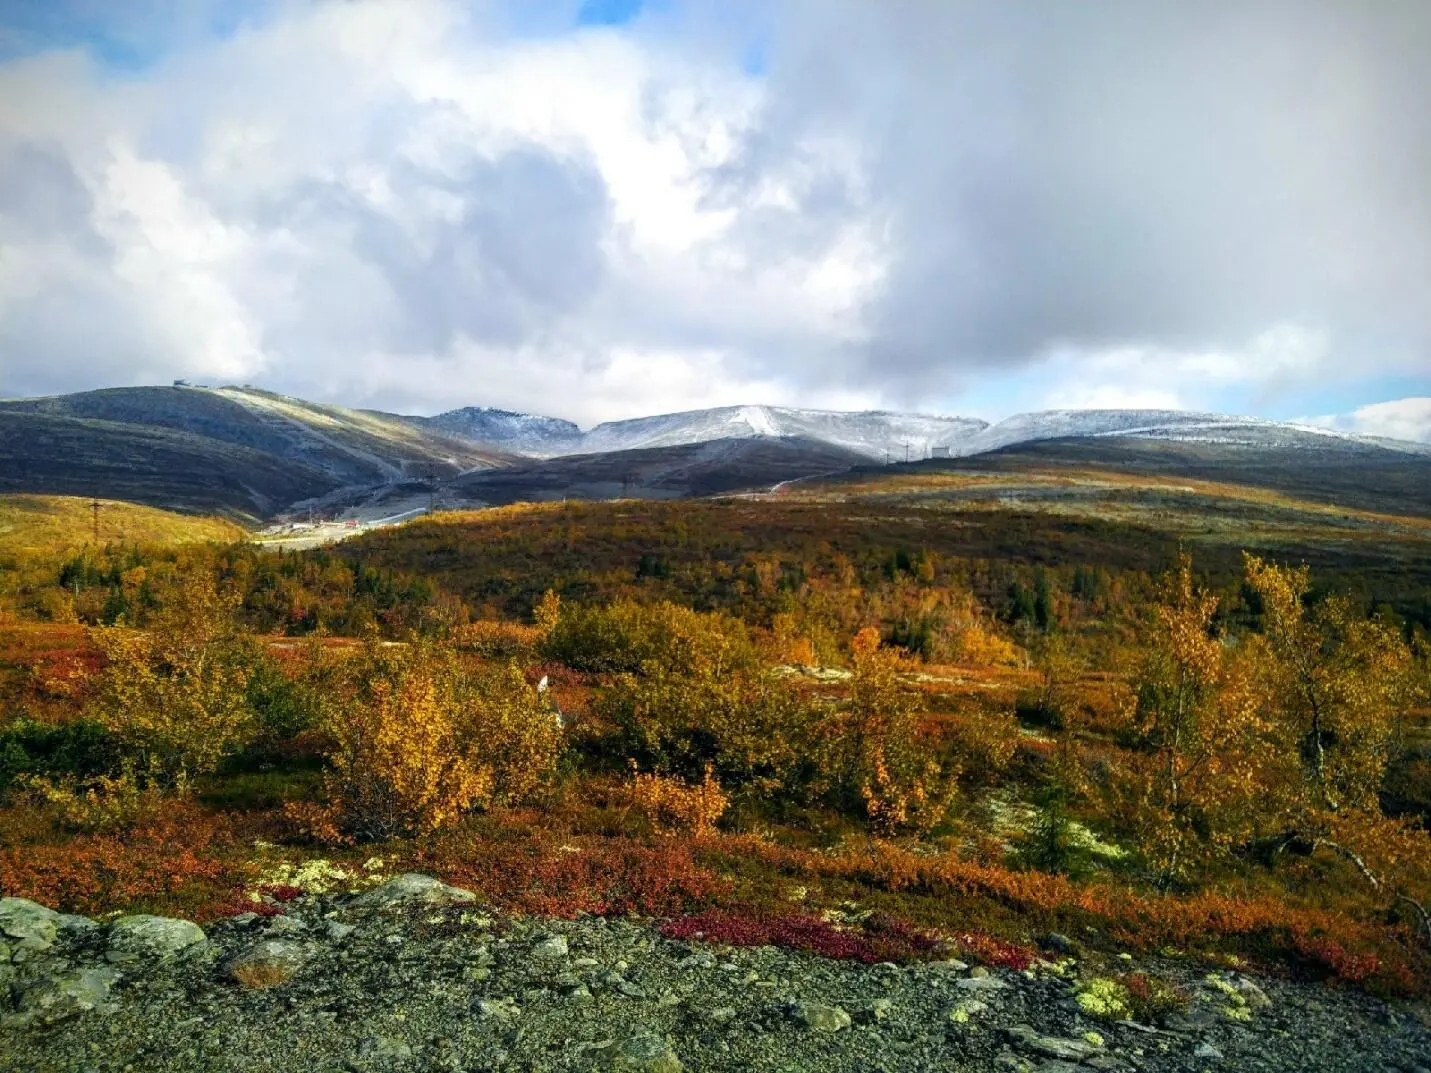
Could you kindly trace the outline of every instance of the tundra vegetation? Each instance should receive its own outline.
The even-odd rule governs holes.
[[[1431,982],[1431,754],[1426,593],[1358,582],[1355,554],[1319,574],[1280,552],[1189,554],[1162,534],[1128,523],[982,510],[926,513],[833,495],[803,500],[524,505],[425,520],[314,552],[274,553],[243,543],[118,542],[25,547],[0,561],[0,891],[78,912],[152,911],[210,919],[259,906],[337,873],[427,870],[514,911],[665,916],[673,933],[745,936],[849,956],[917,957],[954,950],[993,964],[1026,965],[1037,937],[1055,931],[1089,947],[1240,963],[1275,962],[1387,992],[1423,993]],[[1123,1004],[1167,1000],[1131,976],[1116,994]]]

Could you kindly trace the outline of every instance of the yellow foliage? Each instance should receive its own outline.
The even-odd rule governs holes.
[[[451,639],[456,648],[471,651],[490,658],[506,658],[527,656],[535,652],[544,636],[540,628],[513,622],[494,620],[478,620],[458,626],[452,630]]]
[[[95,629],[91,634],[107,660],[99,677],[95,715],[125,743],[145,770],[165,780],[212,772],[223,757],[248,741],[254,732],[254,720],[245,691],[261,654],[253,637],[240,632],[235,620],[236,597],[219,592],[208,572],[192,571],[183,576],[176,591],[146,630],[117,627]]]
[[[1258,648],[1261,684],[1276,715],[1286,750],[1300,756],[1305,771],[1308,807],[1335,811],[1345,806],[1375,811],[1398,720],[1414,696],[1413,661],[1404,641],[1385,624],[1359,616],[1347,598],[1333,595],[1308,609],[1305,601],[1310,585],[1308,568],[1282,568],[1247,554],[1245,561],[1247,581],[1261,599],[1265,627]]]
[[[699,834],[709,833],[728,807],[729,799],[708,767],[700,784],[688,784],[680,780],[655,774],[633,772],[627,788],[632,804],[647,815],[658,829],[688,831]]]
[[[1270,743],[1270,726],[1246,670],[1211,632],[1219,600],[1194,586],[1189,558],[1182,556],[1177,567],[1163,582],[1161,602],[1156,606],[1135,680],[1136,702],[1128,713],[1131,734],[1138,747],[1111,790],[1123,796],[1122,804],[1149,857],[1167,878],[1183,877],[1211,855],[1224,854],[1254,835],[1271,816],[1265,794],[1275,770],[1276,755]]]
[[[826,727],[820,764],[831,788],[844,797],[856,797],[875,828],[882,832],[927,832],[942,820],[955,793],[957,769],[952,760],[934,755],[916,723],[911,694],[898,683],[899,657],[893,650],[882,648],[878,631],[868,627],[857,634],[851,644],[855,667],[850,700],[845,710],[835,715]]]
[[[361,654],[318,667],[316,675],[327,680],[320,726],[329,741],[330,776],[327,781],[336,829],[363,840],[378,840],[405,834],[423,834],[449,824],[466,811],[528,798],[555,767],[561,733],[551,713],[515,667],[474,678],[463,670],[451,648],[426,641],[388,648],[370,640]],[[320,838],[328,834],[318,816],[294,816]]]
[[[141,778],[129,763],[118,776],[97,775],[84,780],[66,779],[58,781],[32,775],[22,781],[22,787],[56,826],[73,832],[108,833],[122,831],[155,819],[172,807],[174,796],[184,797],[189,787],[181,775],[172,795],[154,781]]]

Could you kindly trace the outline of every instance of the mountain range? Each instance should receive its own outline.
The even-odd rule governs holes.
[[[586,430],[563,419],[470,406],[431,416],[411,416],[313,403],[251,387],[175,386],[106,389],[52,397],[0,401],[0,491],[102,496],[188,510],[217,511],[252,520],[419,496],[457,506],[557,497],[678,496],[767,489],[781,482],[889,462],[946,465],[978,456],[983,467],[1017,455],[1051,466],[1095,457],[1182,473],[1242,469],[1268,485],[1317,486],[1319,475],[1378,494],[1431,503],[1431,445],[1358,437],[1309,426],[1214,414],[1163,410],[1061,410],[1020,414],[992,424],[973,418],[883,411],[841,412],[753,405],[722,407],[608,422]]]

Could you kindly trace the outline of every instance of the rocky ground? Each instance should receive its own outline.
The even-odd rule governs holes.
[[[1081,966],[1066,956],[1017,973],[947,961],[903,967],[836,962],[767,947],[734,949],[666,939],[648,925],[592,917],[569,921],[491,917],[467,893],[420,876],[404,876],[358,896],[297,898],[279,915],[244,914],[202,931],[191,922],[131,916],[107,924],[61,915],[17,898],[0,900],[0,1069],[22,1071],[459,1071],[902,1070],[1067,1073],[1084,1070],[1431,1072],[1431,1031],[1421,1010],[1326,986],[1159,965],[1192,999],[1158,1026],[1097,1017],[1074,994]]]

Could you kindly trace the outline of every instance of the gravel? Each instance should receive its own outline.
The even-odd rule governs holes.
[[[135,943],[133,929],[58,922],[36,907],[10,904],[0,916],[13,923],[10,962],[0,964],[0,1069],[11,1071],[281,1071],[327,1073],[632,1070],[653,1073],[688,1071],[1016,1071],[1050,1073],[1093,1070],[1431,1073],[1431,1033],[1421,1008],[1313,983],[1208,973],[1174,962],[1155,966],[1194,996],[1190,1008],[1162,1026],[1094,1021],[1073,1000],[1077,964],[1039,965],[1026,974],[940,964],[860,966],[767,947],[734,949],[664,939],[650,923],[587,917],[571,920],[502,917],[486,912],[464,891],[404,876],[361,897],[299,897],[279,917],[248,914],[212,926],[200,942],[189,928],[148,918],[140,931],[171,942]],[[105,956],[122,939],[123,961]]]

